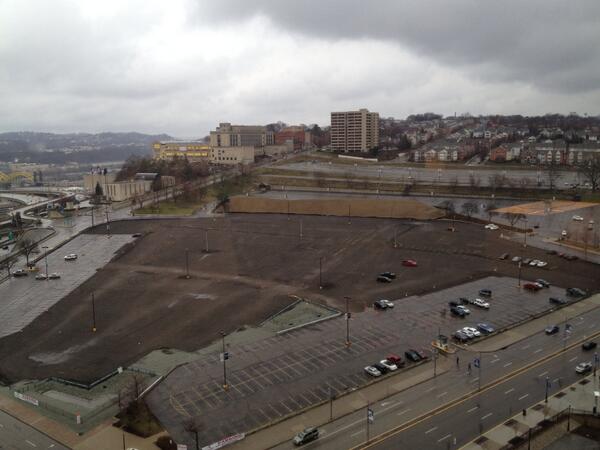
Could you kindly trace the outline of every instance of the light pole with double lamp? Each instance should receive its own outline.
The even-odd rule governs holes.
[[[222,344],[222,352],[221,357],[223,364],[223,389],[226,390],[228,389],[227,378],[226,366],[226,362],[229,356],[227,351],[226,353],[225,341],[226,333],[222,331],[221,330]]]

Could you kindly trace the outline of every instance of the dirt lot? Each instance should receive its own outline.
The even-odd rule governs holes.
[[[0,340],[0,369],[2,377],[11,380],[57,376],[88,381],[136,360],[153,349],[167,346],[193,351],[218,338],[220,330],[230,331],[244,324],[256,324],[293,301],[288,295],[293,294],[342,308],[345,294],[352,298],[352,309],[357,312],[377,298],[394,298],[435,290],[486,275],[517,275],[518,269],[512,262],[497,260],[500,253],[522,254],[523,247],[500,238],[499,232],[485,231],[481,225],[459,224],[455,233],[446,231],[447,223],[442,221],[421,222],[386,219],[367,219],[332,217],[276,215],[233,214],[220,219],[148,220],[116,222],[111,225],[113,233],[143,232],[144,236],[125,250],[97,274],[37,319],[22,332]],[[597,289],[600,268],[580,261],[569,262],[528,247],[523,254],[549,261],[546,269],[523,269],[523,278],[543,277],[558,285]],[[399,276],[392,284],[375,283],[377,272],[394,270]],[[98,331],[91,333],[91,305],[89,299],[94,291]],[[402,267],[401,260],[414,257],[420,265],[416,268]],[[185,280],[185,248],[189,250],[190,280]],[[323,257],[323,290],[319,290],[319,257]],[[392,246],[396,232],[399,248]],[[209,253],[205,252],[207,229]]]

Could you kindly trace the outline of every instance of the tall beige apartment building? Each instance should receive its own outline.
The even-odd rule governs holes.
[[[379,114],[375,112],[370,112],[366,109],[361,109],[357,111],[335,112],[331,112],[331,146],[334,151],[347,152],[366,152],[379,145]]]

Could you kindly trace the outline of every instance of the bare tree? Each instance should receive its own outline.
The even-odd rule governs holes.
[[[353,182],[355,178],[355,174],[353,172],[349,172],[349,171],[344,173],[344,177],[346,181],[346,185],[348,189],[351,189],[353,186]]]
[[[493,202],[489,202],[491,203],[486,204],[486,213],[488,217],[488,221],[491,222],[492,218],[492,216],[496,215],[498,213],[494,210],[498,207]]]
[[[15,255],[4,260],[0,263],[0,270],[2,270],[6,269],[7,271],[7,276],[10,277],[11,275],[11,270],[17,262],[17,257],[16,259]]]
[[[519,181],[520,186],[522,189],[526,189],[529,187],[530,183],[531,180],[528,177],[524,176]]]
[[[455,203],[451,200],[445,200],[439,204],[438,208],[442,209],[447,212],[445,213],[448,215],[454,215],[455,211]]]
[[[188,432],[193,433],[195,438],[195,444],[196,450],[200,450],[199,443],[199,439],[198,434],[204,430],[204,424],[200,418],[201,417],[190,417],[184,424],[184,430]]]
[[[596,154],[592,156],[592,158],[587,161],[585,161],[578,165],[578,170],[585,180],[590,183],[592,192],[596,192],[596,191],[600,186],[600,155]]]
[[[520,221],[525,219],[526,217],[524,214],[520,213],[505,212],[502,215],[503,218],[509,221],[511,227],[514,227],[516,223]]]
[[[30,265],[29,260],[30,255],[36,251],[38,244],[36,240],[29,236],[24,234],[21,238],[17,243],[17,248],[22,251],[26,258],[26,264],[29,268]]]
[[[451,178],[449,182],[449,186],[451,191],[455,191],[459,184],[458,178],[459,177],[455,176]]]
[[[544,169],[547,175],[550,189],[551,191],[555,190],[557,182],[561,178],[562,174],[560,171],[560,167],[558,163],[551,159],[549,163],[545,165]]]
[[[461,209],[464,214],[470,219],[472,215],[476,213],[478,209],[478,205],[476,203],[472,202],[466,202],[462,205]]]

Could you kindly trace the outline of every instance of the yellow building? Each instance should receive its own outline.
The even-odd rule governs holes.
[[[211,147],[204,142],[196,141],[167,141],[163,142],[156,142],[153,144],[154,158],[169,160],[178,157],[186,157],[191,162],[206,161],[210,162],[211,154]]]

